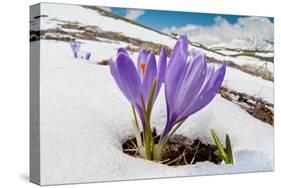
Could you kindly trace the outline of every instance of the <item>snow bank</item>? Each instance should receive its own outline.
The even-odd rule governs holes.
[[[53,184],[87,182],[146,178],[161,177],[187,176],[244,172],[269,171],[273,170],[273,128],[269,125],[257,120],[236,105],[222,98],[218,95],[207,107],[190,117],[178,131],[177,133],[193,138],[199,137],[207,142],[212,142],[210,135],[210,128],[215,129],[222,141],[227,132],[231,137],[236,164],[232,166],[228,165],[215,165],[208,162],[200,163],[178,167],[170,167],[141,159],[130,157],[122,152],[121,143],[127,136],[132,135],[130,104],[120,92],[110,74],[109,67],[86,63],[81,60],[73,59],[68,43],[42,40],[41,45],[40,105],[41,125],[41,172],[42,184]],[[161,102],[164,98],[162,89],[154,110],[153,123],[159,131],[163,129],[163,123],[165,119],[165,107]],[[226,82],[234,81],[242,74],[229,71],[227,75]],[[104,54],[107,50],[111,53],[114,46],[104,44]],[[254,87],[254,83],[246,82],[244,87]],[[238,81],[238,85],[243,84]]]

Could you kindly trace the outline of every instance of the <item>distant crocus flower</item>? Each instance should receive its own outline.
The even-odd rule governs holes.
[[[91,52],[86,52],[85,57],[86,60],[89,60],[91,56]]]
[[[225,75],[226,68],[225,64],[215,69],[214,65],[207,64],[206,58],[205,54],[194,49],[188,50],[188,41],[186,36],[181,36],[177,42],[171,54],[166,73],[165,82],[165,95],[167,110],[167,120],[165,128],[161,136],[160,141],[163,141],[170,131],[174,128],[176,124],[180,124],[191,115],[205,107],[213,99],[220,88]]]
[[[78,57],[78,53],[80,49],[81,45],[81,43],[77,42],[72,42],[71,41],[70,46],[74,55],[74,58],[77,58]]]
[[[166,53],[165,48],[161,49],[158,65],[157,66],[155,56],[153,52],[148,53],[145,49],[140,50],[137,63],[137,68],[127,52],[123,47],[118,50],[117,56],[115,60],[110,59],[110,67],[111,73],[115,80],[119,88],[132,105],[136,108],[142,122],[144,125],[144,111],[142,108],[142,101],[146,107],[148,105],[149,97],[153,83],[156,79],[156,86],[153,98],[153,103],[158,95],[162,84],[164,80],[165,76],[166,66],[167,61],[166,58]]]

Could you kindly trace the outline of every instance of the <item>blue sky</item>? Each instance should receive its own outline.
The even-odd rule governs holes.
[[[215,24],[215,18],[219,16],[226,20],[231,24],[235,24],[236,23],[238,18],[241,17],[247,17],[245,16],[226,15],[220,14],[196,13],[170,11],[145,10],[143,14],[138,17],[137,17],[135,21],[147,26],[148,26],[157,30],[162,30],[165,28],[174,26],[175,27],[181,27],[189,24],[205,26],[210,26],[214,24]],[[111,8],[112,12],[118,15],[122,16],[126,16],[128,12],[129,9],[123,8]],[[273,18],[270,18],[271,22],[273,22]]]
[[[135,21],[151,28],[167,33],[175,33],[183,35],[187,35],[189,39],[207,45],[230,42],[234,39],[243,39],[256,38],[262,41],[265,40],[273,41],[274,35],[274,24],[273,18],[265,17],[233,15],[220,14],[198,13],[187,12],[171,11],[145,10],[135,9],[102,7],[106,10]]]

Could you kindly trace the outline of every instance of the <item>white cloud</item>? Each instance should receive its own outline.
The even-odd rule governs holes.
[[[109,12],[113,12],[112,11],[110,7],[99,7],[99,8]]]
[[[132,9],[128,9],[126,14],[125,17],[131,20],[136,20],[146,12],[144,10]]]
[[[261,39],[272,40],[274,33],[273,28],[273,24],[268,18],[260,17],[240,17],[235,24],[231,24],[225,19],[219,16],[214,19],[215,24],[210,26],[205,26],[195,25],[189,24],[185,26],[177,28],[178,27],[172,27],[163,29],[163,32],[172,33],[185,34],[193,41],[199,42],[203,44],[208,45],[225,42],[229,42],[233,39],[240,38],[247,38],[256,37]]]

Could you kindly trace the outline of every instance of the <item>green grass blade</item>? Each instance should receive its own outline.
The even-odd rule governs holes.
[[[221,156],[226,163],[228,163],[228,160],[227,155],[222,144],[221,143],[218,137],[213,129],[211,129],[211,134],[216,145]]]
[[[231,144],[231,143],[228,133],[226,136],[226,151],[228,159],[228,161],[230,164],[234,164],[233,157],[232,149]]]

